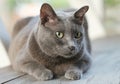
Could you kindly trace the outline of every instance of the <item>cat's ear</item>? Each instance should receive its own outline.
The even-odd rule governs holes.
[[[83,20],[85,13],[88,11],[89,7],[90,6],[85,6],[81,8],[73,14],[75,15],[74,16],[77,21],[77,22],[81,24]]]
[[[45,3],[41,6],[40,13],[41,24],[43,24],[43,25],[47,22],[53,23],[53,22],[57,20],[57,16],[55,12],[51,6],[49,4]]]

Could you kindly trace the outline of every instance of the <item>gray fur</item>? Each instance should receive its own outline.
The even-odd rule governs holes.
[[[27,73],[30,75],[34,76],[36,79],[41,80],[48,80],[53,78],[53,76],[58,76],[65,75],[66,78],[76,80],[81,78],[81,75],[89,69],[91,64],[91,58],[90,56],[91,52],[90,41],[89,41],[87,25],[85,18],[81,17],[76,18],[74,14],[75,14],[75,11],[67,12],[57,12],[55,13],[49,4],[43,4],[43,5],[41,9],[41,15],[39,16],[33,17],[21,30],[19,29],[18,30],[20,30],[15,32],[20,32],[15,35],[11,43],[9,50],[10,59],[13,67],[15,70]],[[61,39],[57,38],[55,34],[56,31],[60,31],[64,33],[64,37]],[[76,40],[74,36],[78,31],[82,33],[82,34],[81,38],[77,39]],[[70,50],[70,46],[74,46],[74,50]],[[79,11],[81,12],[79,9],[76,14],[79,15]],[[43,9],[49,11],[43,11]],[[23,23],[24,21],[26,19],[23,19]],[[82,21],[77,21],[80,19]],[[87,11],[82,11],[82,12],[86,12]],[[48,7],[48,9],[44,8]],[[19,28],[20,28],[21,27],[16,27]]]

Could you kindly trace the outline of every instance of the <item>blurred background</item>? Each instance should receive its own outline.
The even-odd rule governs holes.
[[[0,59],[0,63],[0,67],[3,67],[10,64],[7,55],[6,51],[8,48],[10,40],[10,36],[12,32],[13,27],[16,21],[22,18],[30,16],[34,16],[39,15],[40,8],[43,3],[50,3],[52,7],[56,10],[60,10],[73,8],[78,9],[83,6],[85,5],[89,5],[90,9],[86,15],[87,19],[88,19],[89,27],[89,34],[92,41],[97,40],[95,39],[103,38],[111,36],[115,36],[120,34],[120,14],[120,0],[0,0],[0,58],[2,57],[2,59]]]

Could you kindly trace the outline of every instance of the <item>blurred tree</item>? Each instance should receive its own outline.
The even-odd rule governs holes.
[[[49,3],[56,8],[62,8],[60,7],[65,8],[69,6],[68,0],[7,0],[7,4],[10,11],[13,11],[18,4],[27,3],[35,2],[38,3],[36,2],[43,3],[45,3],[43,2]]]
[[[105,0],[105,4],[108,6],[112,6],[119,5],[120,4],[120,0]]]
[[[13,11],[16,6],[21,3],[29,3],[33,1],[34,0],[8,0],[6,1],[9,9],[9,11]]]
[[[69,7],[69,3],[67,2],[70,0],[48,0],[50,1],[46,1],[56,8],[65,8]]]

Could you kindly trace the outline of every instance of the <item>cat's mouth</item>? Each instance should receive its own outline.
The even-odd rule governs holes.
[[[74,57],[77,53],[78,52],[68,52],[70,53],[65,53],[63,56],[63,57],[68,58]]]
[[[67,56],[73,56],[73,54],[71,53],[67,53],[63,55]]]

